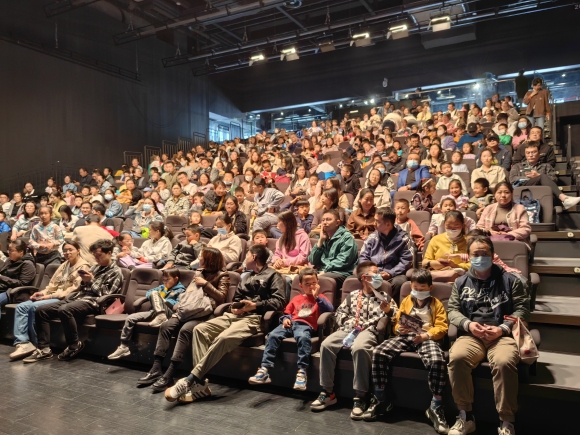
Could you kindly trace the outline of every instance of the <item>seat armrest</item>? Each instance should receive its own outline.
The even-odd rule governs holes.
[[[408,281],[411,280],[411,279],[413,272],[417,269],[413,268],[411,268],[407,270],[405,274]]]
[[[226,270],[229,271],[234,271],[238,269],[242,264],[242,262],[231,262],[226,265]]]
[[[318,333],[320,341],[321,341],[327,336],[331,334],[335,330],[336,324],[335,318],[332,312],[325,312],[320,315],[317,322],[318,328]]]
[[[452,324],[449,324],[448,333],[449,343],[450,341],[450,347],[451,347],[457,338],[458,332],[458,330],[456,326]]]
[[[278,323],[279,322],[279,318],[283,315],[283,311],[267,311],[262,317],[261,325],[262,329],[262,330],[265,334],[269,333],[272,328],[272,324],[274,323]]]
[[[530,281],[533,287],[534,286],[538,286],[540,282],[540,278],[538,274],[536,273],[530,273]]]
[[[376,327],[379,339],[379,343],[381,342],[389,336],[388,331],[390,323],[390,318],[385,316],[386,317],[381,317]]]
[[[109,305],[115,301],[115,299],[120,299],[122,303],[123,302],[125,301],[125,295],[117,294],[110,294],[97,298],[96,302],[99,306],[99,310],[101,314],[104,313],[105,310],[108,306]]]
[[[133,307],[135,312],[139,312],[144,304],[149,301],[147,297],[142,297],[137,299],[133,302]]]
[[[214,311],[214,315],[217,317],[221,316],[227,311],[229,307],[232,303],[231,302],[229,303],[225,303],[220,305],[216,307]]]
[[[529,255],[529,262],[533,262],[535,254],[535,250],[538,239],[536,234],[530,234],[530,243],[531,247]]]
[[[530,311],[534,311],[535,309],[536,298],[537,292],[538,286],[539,288],[540,279],[539,275],[536,273],[530,273],[530,293],[531,291],[530,298]]]
[[[537,348],[539,349],[541,344],[541,338],[540,331],[536,329],[531,329],[530,331],[530,335],[531,335]]]
[[[31,295],[40,290],[33,286],[22,286],[17,288],[8,289],[6,292],[10,303],[18,303],[25,302],[29,300]]]

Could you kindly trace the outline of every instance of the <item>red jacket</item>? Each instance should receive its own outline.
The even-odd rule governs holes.
[[[280,319],[280,323],[282,323],[284,319],[289,318],[292,322],[297,321],[307,323],[315,332],[318,326],[317,324],[320,314],[327,312],[332,312],[334,309],[332,305],[325,296],[320,293],[316,299],[311,295],[301,294],[294,297],[285,308],[284,313],[287,314]]]

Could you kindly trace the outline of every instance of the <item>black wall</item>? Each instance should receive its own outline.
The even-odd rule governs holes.
[[[111,35],[125,30],[127,25],[88,6],[57,16],[59,46],[132,70],[136,69],[136,50],[142,82],[135,83],[12,44],[0,40],[0,179],[5,185],[19,175],[32,170],[39,170],[57,162],[94,167],[110,166],[119,167],[125,150],[142,151],[144,145],[160,146],[163,139],[175,141],[178,136],[191,136],[193,132],[207,133],[209,110],[228,116],[239,116],[239,112],[221,92],[215,88],[207,77],[194,78],[188,67],[167,69],[162,67],[161,58],[174,55],[175,49],[153,37],[133,44],[114,47]],[[55,43],[55,19],[44,17],[41,6],[46,1],[24,1],[0,0],[0,33],[10,32],[21,37],[51,44]]]

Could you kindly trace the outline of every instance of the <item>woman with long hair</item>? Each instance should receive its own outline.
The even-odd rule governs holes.
[[[374,204],[374,192],[368,188],[363,188],[358,195],[359,200],[358,201],[357,207],[349,217],[346,226],[356,239],[366,240],[369,234],[375,231],[375,216],[376,208]]]
[[[386,207],[390,206],[391,202],[391,195],[389,190],[387,187],[380,184],[381,180],[381,172],[377,169],[372,169],[369,174],[366,187],[371,190],[374,194],[374,203],[376,208]],[[360,191],[354,201],[353,207],[353,211],[357,209],[360,201]]]
[[[40,220],[38,216],[38,211],[36,203],[32,201],[27,201],[23,207],[24,211],[13,226],[12,231],[11,240],[14,241],[19,237],[24,236],[27,232],[31,230],[32,226]]]

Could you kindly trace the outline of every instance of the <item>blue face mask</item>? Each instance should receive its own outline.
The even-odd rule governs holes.
[[[472,267],[475,271],[482,272],[486,271],[490,269],[492,265],[492,258],[487,256],[482,256],[480,257],[471,257],[470,262]]]
[[[417,299],[419,300],[423,300],[431,296],[431,295],[430,291],[423,291],[411,290],[411,295]]]
[[[377,168],[378,170],[381,174],[382,175],[384,175],[386,171],[384,168]]]
[[[372,280],[371,284],[373,288],[377,289],[381,287],[383,282],[383,279],[381,275],[377,273],[377,274],[372,275]]]
[[[144,204],[143,207],[142,207],[145,212],[148,212],[152,210],[152,205],[148,204]]]
[[[521,123],[518,123],[518,127],[521,129],[525,129],[527,127],[527,123],[523,122],[519,122]]]
[[[404,153],[402,152],[404,151],[400,150],[398,152],[397,150],[397,155],[400,156]]]
[[[222,227],[217,229],[217,233],[220,235],[226,235],[227,233],[227,229]]]
[[[407,162],[407,167],[410,169],[416,169],[419,165],[419,163],[417,161],[413,160]]]

